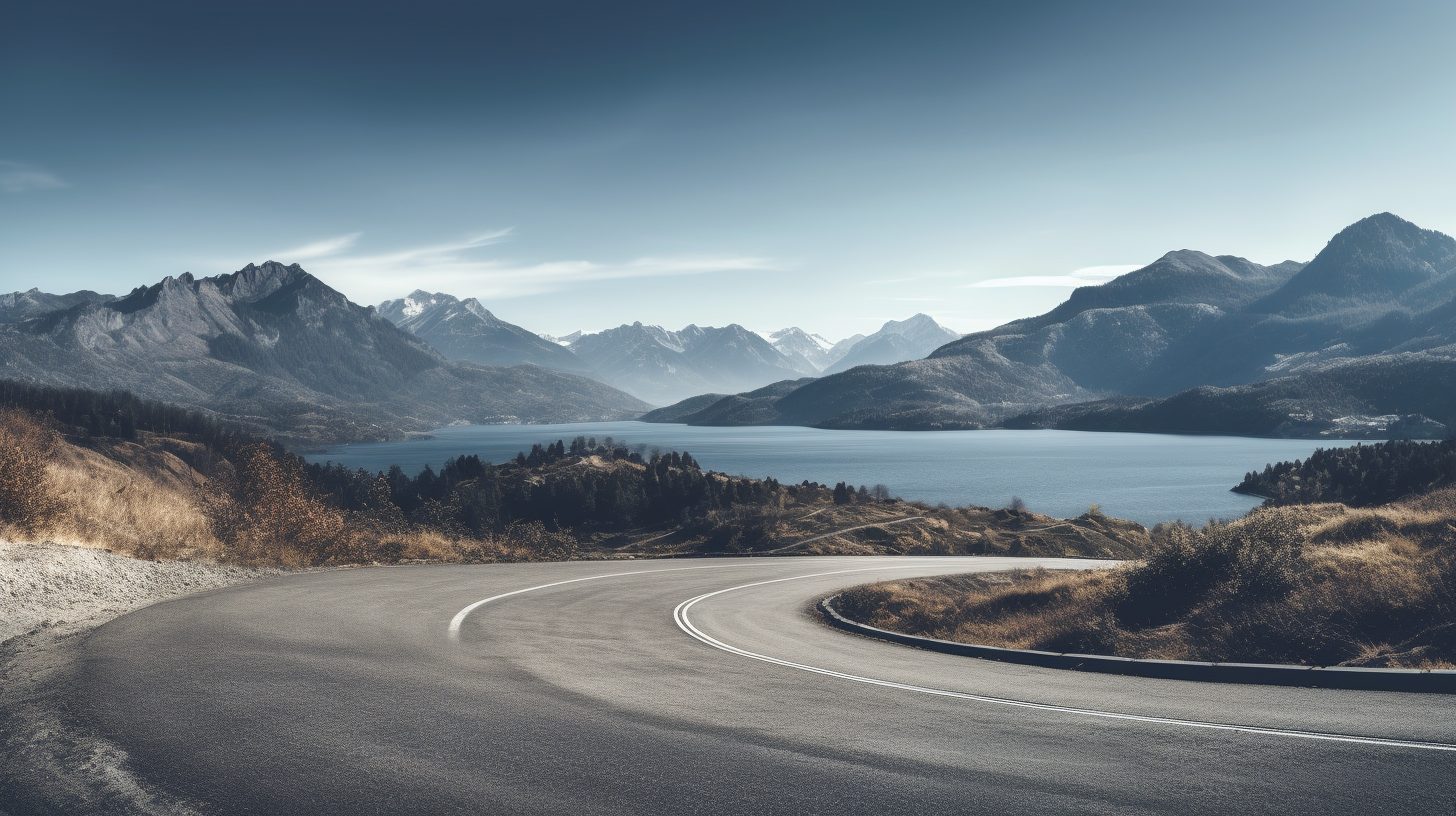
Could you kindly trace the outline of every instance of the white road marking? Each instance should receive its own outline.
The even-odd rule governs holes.
[[[1238,732],[1262,735],[1438,751],[1456,751],[1456,744],[1392,739],[1168,718],[1071,707],[951,691],[861,676],[793,662],[756,653],[722,642],[698,629],[690,620],[687,613],[695,604],[721,594],[763,585],[881,568],[841,570],[756,582],[707,593],[680,603],[674,611],[674,619],[679,627],[690,636],[714,648],[743,657],[826,676],[910,692],[1044,711],[1155,724]]]
[[[648,574],[660,572],[670,572],[709,569],[755,567],[767,566],[770,562],[755,564],[723,564],[689,567],[643,570],[604,574],[543,584],[496,595],[473,603],[465,607],[454,616],[448,626],[447,631],[451,639],[458,639],[461,628],[465,620],[473,611],[482,606],[505,598],[553,587],[582,582],[609,578]]]

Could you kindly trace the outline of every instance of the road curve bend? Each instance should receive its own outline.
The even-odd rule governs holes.
[[[491,814],[1451,813],[1456,804],[1456,701],[1449,696],[1208,684],[1064,672],[921,651],[830,630],[808,611],[811,600],[835,589],[890,577],[1089,563],[1022,559],[874,557],[402,567],[307,574],[196,595],[141,610],[104,626],[85,642],[83,668],[67,692],[81,721],[126,753],[126,771],[152,791],[216,814]]]

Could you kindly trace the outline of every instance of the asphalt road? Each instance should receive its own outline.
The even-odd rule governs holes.
[[[1024,558],[787,558],[783,559],[406,567],[307,574],[206,593],[144,609],[98,629],[85,645],[84,670],[73,693],[77,713],[128,753],[128,769],[147,786],[192,802],[203,813],[310,814],[820,814],[1381,813],[1452,814],[1456,805],[1456,743],[1456,697],[1218,685],[1093,675],[995,663],[910,649],[828,629],[807,613],[808,601],[831,589],[890,577],[1028,566]],[[1198,726],[1192,722],[1266,728],[1264,734]],[[1390,745],[1361,738],[1438,745]]]

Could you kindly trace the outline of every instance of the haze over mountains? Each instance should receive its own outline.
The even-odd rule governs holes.
[[[1181,250],[1104,285],[1079,288],[1053,311],[948,342],[923,360],[837,372],[771,397],[738,395],[734,403],[672,406],[647,415],[648,419],[707,424],[803,424],[823,427],[917,429],[986,427],[1002,422],[1018,427],[1072,427],[1162,430],[1289,435],[1388,433],[1404,426],[1428,435],[1456,425],[1456,401],[1434,384],[1456,382],[1448,373],[1456,369],[1456,240],[1382,212],[1338,233],[1311,262],[1263,266],[1241,258]],[[1094,403],[1075,409],[1046,409],[1073,403]],[[1140,400],[1098,400],[1136,394]],[[1173,402],[1160,399],[1194,388]]]
[[[407,297],[383,302],[377,308],[379,314],[403,329],[421,338],[449,359],[495,366],[511,366],[527,363],[569,373],[593,375],[591,368],[570,351],[531,332],[497,318],[474,298],[461,300],[445,293],[428,293],[417,290]]]
[[[793,326],[764,335],[735,324],[722,327],[688,326],[676,331],[637,322],[590,334],[576,332],[561,339],[541,336],[497,318],[473,298],[462,300],[448,294],[416,291],[405,297],[380,303],[378,312],[405,330],[425,340],[449,359],[492,365],[528,364],[595,377],[650,403],[662,405],[707,393],[722,394],[757,388],[786,379],[795,379],[866,362],[896,362],[921,357],[958,334],[942,327],[925,314],[887,324],[872,336],[859,335],[834,343]]]
[[[138,395],[199,408],[306,443],[384,439],[453,423],[552,422],[630,418],[648,407],[636,399],[593,380],[532,366],[493,367],[451,362],[420,339],[395,327],[372,309],[356,305],[297,266],[269,262],[228,275],[198,279],[185,273],[115,299],[84,293],[58,297],[29,292],[4,301],[12,318],[0,326],[0,377],[55,385],[128,390]]]
[[[1311,262],[1262,265],[1237,257],[1181,249],[1103,285],[1082,287],[1048,313],[961,338],[922,314],[834,344],[795,327],[761,335],[738,324],[670,330],[636,323],[554,342],[496,317],[475,300],[419,291],[372,309],[356,305],[298,267],[270,262],[211,279],[181,275],[118,297],[91,292],[54,295],[34,290],[0,296],[0,377],[57,385],[126,389],[142,396],[193,406],[306,443],[388,438],[453,423],[554,422],[628,418],[713,425],[798,424],[834,428],[942,429],[1002,426],[1310,436],[1445,435],[1456,421],[1456,240],[1382,212],[1341,230]]]
[[[939,347],[960,337],[959,333],[941,326],[923,312],[903,321],[889,321],[877,332],[850,345],[839,358],[822,369],[825,374],[839,373],[861,365],[874,364],[884,365],[923,358]]]

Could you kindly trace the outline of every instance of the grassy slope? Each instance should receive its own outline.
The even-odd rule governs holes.
[[[739,505],[701,517],[640,529],[549,530],[538,524],[511,524],[503,533],[472,536],[452,527],[405,521],[399,515],[339,510],[318,499],[284,455],[258,443],[230,450],[214,449],[187,437],[137,432],[135,442],[103,437],[68,437],[23,411],[5,410],[0,419],[0,539],[65,541],[147,559],[200,559],[259,566],[390,563],[409,560],[455,562],[546,560],[587,557],[786,553],[811,554],[984,554],[1127,557],[1146,552],[1148,533],[1139,525],[1091,514],[1064,521],[1025,512],[979,508],[936,508],[897,500],[834,504],[828,487],[792,487],[778,492],[767,505]],[[572,478],[572,471],[585,467],[642,471],[641,463],[574,456],[516,474],[535,483]]]
[[[944,639],[1001,646],[1165,659],[1429,668],[1456,666],[1456,489],[1445,489],[1405,502],[1358,510],[1335,504],[1262,509],[1231,525],[1199,531],[1170,527],[1159,531],[1148,562],[1089,573],[1031,571],[995,576],[967,576],[887,582],[845,592],[840,606],[852,617],[878,627]]]

